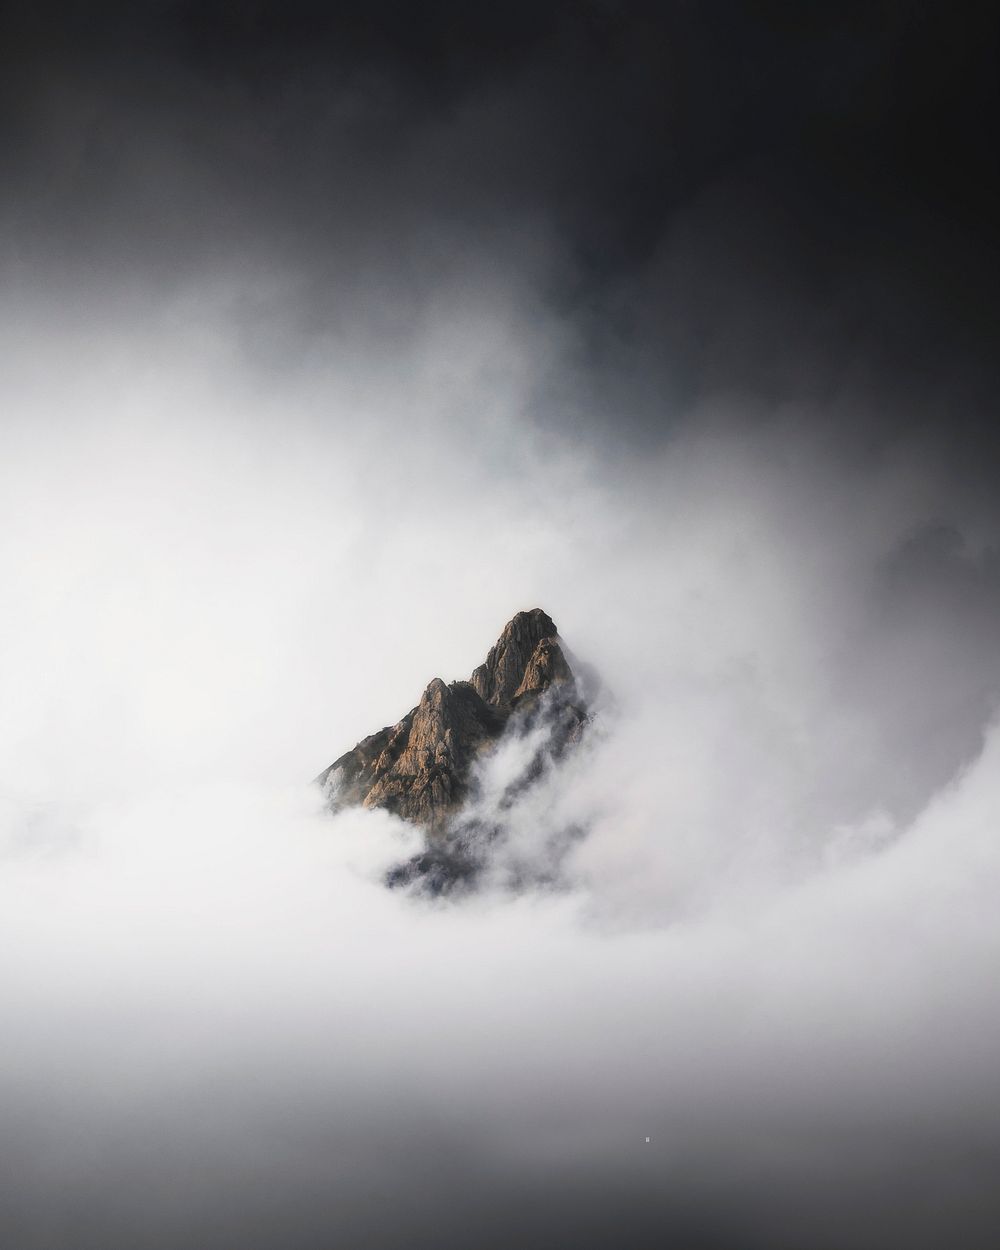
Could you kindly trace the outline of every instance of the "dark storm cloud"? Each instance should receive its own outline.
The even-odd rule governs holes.
[[[755,286],[746,264],[756,255],[761,293],[773,296],[791,274],[820,301],[844,270],[881,273],[893,289],[908,280],[931,307],[960,297],[971,314],[982,317],[982,280],[974,281],[998,201],[989,117],[996,90],[991,69],[997,22],[983,10],[914,5],[622,4],[595,1],[581,4],[177,4],[45,6],[8,10],[4,40],[5,200],[26,234],[70,260],[87,247],[141,268],[157,258],[198,264],[212,249],[282,248],[302,265],[350,249],[349,228],[386,247],[419,245],[407,232],[430,215],[458,228],[466,223],[495,247],[509,217],[541,219],[562,241],[573,263],[555,292],[571,304],[599,298],[607,281],[642,270],[678,220],[683,227],[707,197],[705,234],[739,253],[737,283]],[[695,278],[709,259],[695,255]]]
[[[993,347],[1000,178],[994,153],[996,17],[985,6],[704,4],[316,4],[216,3],[26,7],[8,12],[4,34],[3,258],[9,281],[55,289],[81,281],[91,299],[130,283],[165,291],[207,269],[286,275],[287,289],[266,311],[276,355],[289,348],[274,326],[290,319],[299,338],[351,325],[397,337],[441,287],[520,282],[524,319],[555,312],[578,339],[557,392],[545,389],[533,401],[545,420],[600,434],[608,427],[638,446],[657,440],[708,392],[753,403],[820,405],[812,420],[848,427],[864,456],[913,431],[958,432],[963,448],[934,447],[960,474],[993,472],[996,449],[990,427],[998,380]]]

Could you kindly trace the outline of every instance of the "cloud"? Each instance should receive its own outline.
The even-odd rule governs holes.
[[[596,4],[583,9],[374,11],[163,6],[13,21],[8,38],[0,306],[0,982],[4,999],[1,1241],[22,1250],[146,1247],[549,1244],[871,1250],[992,1245],[997,1159],[995,812],[998,595],[990,234],[996,190],[982,169],[986,26],[885,11],[796,17]],[[326,814],[307,780],[359,739],[411,708],[429,679],[467,677],[513,611],[542,605],[610,692],[590,740],[505,815],[512,837],[490,889],[431,905],[380,884],[419,839],[383,813]],[[558,889],[510,890],[511,872],[551,865],[553,836],[579,827]],[[520,764],[511,742],[485,770],[486,799]]]
[[[808,1233],[820,1246],[935,1245],[947,1227],[971,1246],[988,1244],[996,1117],[982,1092],[995,1082],[993,978],[996,944],[995,734],[983,759],[888,850],[785,887],[748,908],[682,918],[663,928],[610,934],[592,922],[587,892],[430,908],[380,886],[377,876],[403,848],[404,829],[380,813],[324,817],[310,791],[216,786],[142,797],[88,814],[77,852],[6,857],[3,890],[7,1018],[4,1099],[13,1132],[5,1140],[8,1226],[23,1246],[59,1245],[70,1218],[81,1246],[115,1235],[153,1246],[196,1234],[206,1245],[252,1234],[259,1244],[310,1244],[333,1228],[365,1228],[375,1244],[396,1244],[402,1222],[418,1245],[440,1227],[448,1245],[492,1204],[534,1192],[541,1223],[524,1231],[529,1244],[560,1211],[575,1229],[593,1182],[626,1228],[692,1228],[710,1244],[791,1245]],[[496,1236],[521,1226],[509,1212]]]
[[[933,1246],[953,1231],[967,1246],[987,1245],[996,1157],[991,979],[996,957],[992,701],[996,560],[951,480],[920,448],[858,466],[847,441],[779,412],[749,428],[720,403],[685,417],[662,452],[618,460],[536,422],[523,399],[564,360],[562,332],[528,334],[504,299],[430,311],[404,339],[404,357],[312,356],[279,374],[247,353],[226,301],[166,305],[155,322],[22,327],[7,384],[5,540],[3,969],[8,1240],[26,1248],[105,1243],[315,1245],[334,1228],[376,1244],[457,1244],[501,1205],[497,1245],[570,1230],[578,1244],[652,1240],[666,1228],[706,1245]],[[553,828],[580,823],[590,831],[567,858],[568,889],[429,906],[380,887],[385,868],[414,850],[413,834],[380,813],[326,817],[306,780],[358,738],[406,711],[430,677],[468,674],[510,613],[541,602],[575,651],[594,663],[615,699],[592,743],[517,811],[517,855],[531,857]]]

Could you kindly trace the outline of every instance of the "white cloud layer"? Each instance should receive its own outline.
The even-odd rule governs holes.
[[[532,416],[573,345],[515,289],[488,302],[469,290],[428,309],[390,344],[315,340],[293,366],[252,355],[241,311],[282,294],[221,285],[213,298],[63,319],[30,308],[4,338],[0,564],[6,604],[0,631],[0,927],[9,1244],[23,1248],[199,1244],[312,1245],[310,1218],[388,1246],[439,1211],[441,1244],[460,1243],[461,1212],[543,1182],[552,1202],[599,1177],[608,1194],[662,1222],[678,1210],[735,1244],[856,1248],[986,1246],[1000,1145],[997,973],[1000,955],[997,731],[983,737],[994,706],[998,588],[990,525],[916,447],[861,465],[807,413],[778,413],[742,426],[721,399],[678,417],[674,439],[639,463],[608,439],[585,444]],[[326,816],[307,780],[359,738],[406,712],[431,676],[466,677],[514,610],[538,605],[551,612],[574,651],[597,667],[613,700],[592,743],[517,811],[520,853],[562,821],[591,829],[569,858],[567,891],[430,906],[380,887],[380,874],[416,836],[382,813]]]

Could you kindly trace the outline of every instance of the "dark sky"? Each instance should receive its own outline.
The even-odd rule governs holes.
[[[993,300],[997,274],[996,15],[991,6],[908,3],[562,3],[464,4],[162,3],[7,6],[2,33],[4,267],[32,283],[176,282],[208,265],[267,264],[301,275],[310,326],[336,316],[329,292],[389,285],[404,306],[477,257],[524,273],[543,302],[585,329],[587,368],[611,387],[616,369],[640,376],[654,402],[635,418],[637,437],[659,427],[663,399],[683,403],[710,386],[772,400],[826,397],[849,373],[884,411],[925,393],[944,374],[962,379],[965,427],[978,436],[995,391]]]

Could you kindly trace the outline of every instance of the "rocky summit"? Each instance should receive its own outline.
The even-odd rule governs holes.
[[[548,729],[546,748],[550,755],[558,754],[579,737],[587,718],[581,691],[559,639],[555,623],[542,609],[519,612],[506,626],[485,659],[468,680],[446,683],[437,677],[428,684],[418,704],[396,724],[380,729],[334,761],[318,778],[334,811],[353,805],[385,809],[425,828],[431,850],[445,848],[464,806],[474,795],[473,765],[500,741],[506,730],[533,723],[544,712]],[[518,780],[520,787],[531,782],[532,769]]]

